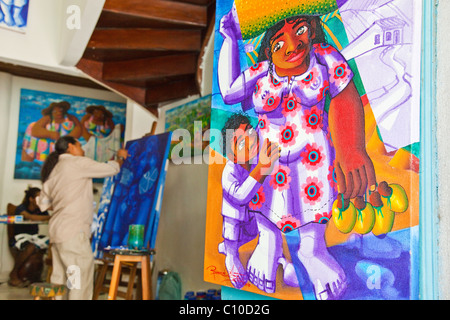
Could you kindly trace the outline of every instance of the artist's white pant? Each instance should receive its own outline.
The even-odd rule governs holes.
[[[94,262],[94,258],[89,238],[83,233],[80,233],[68,241],[60,243],[53,243],[51,248],[52,250],[52,268],[51,283],[67,285],[69,290],[68,300],[91,300],[93,295]]]

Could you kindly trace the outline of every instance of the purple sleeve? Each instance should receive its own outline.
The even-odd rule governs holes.
[[[327,67],[328,71],[330,89],[329,90],[331,97],[333,98],[343,91],[353,78],[353,72],[350,67],[348,63],[341,53],[336,49],[332,46],[326,43],[320,44],[314,44],[314,52],[319,63]]]

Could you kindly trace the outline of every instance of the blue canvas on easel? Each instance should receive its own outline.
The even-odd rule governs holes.
[[[109,247],[127,246],[129,224],[141,224],[145,225],[144,243],[153,248],[155,243],[167,167],[171,132],[158,135],[148,136],[140,139],[129,141],[126,145],[129,155],[122,166],[120,173],[115,178],[114,190],[110,201],[106,218],[98,245],[97,250],[102,250]]]
[[[106,219],[111,201],[112,196],[114,189],[115,184],[117,180],[118,175],[114,176],[105,178],[103,183],[102,190],[102,194],[99,203],[99,207],[97,213],[94,217],[94,227],[91,244],[94,255],[94,257],[98,259],[102,258],[102,251],[98,249],[99,244],[103,229]]]

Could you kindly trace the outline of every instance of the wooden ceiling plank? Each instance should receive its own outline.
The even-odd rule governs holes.
[[[111,89],[120,93],[144,107],[151,112],[156,116],[158,116],[158,110],[152,107],[148,107],[148,105],[146,102],[146,89],[122,84],[108,81],[105,81],[102,76],[103,74],[103,64],[102,62],[90,60],[82,58],[76,66],[77,68],[93,78]]]
[[[90,79],[81,77],[73,76],[55,72],[38,69],[35,68],[18,65],[2,62],[0,62],[0,72],[5,72],[15,76],[28,78],[47,81],[58,83],[62,83],[70,85],[103,90],[108,90],[99,84],[95,82]]]
[[[201,27],[206,27],[207,23],[207,7],[188,3],[162,0],[129,0],[125,1],[121,0],[106,0],[103,11],[129,15],[153,20],[162,21],[179,24],[193,25]]]
[[[103,79],[107,81],[136,80],[137,79],[148,79],[178,75],[195,74],[197,67],[197,54],[180,54],[178,55],[162,56],[135,60],[115,62],[105,62],[103,68]]]
[[[86,48],[93,49],[114,49],[137,50],[160,50],[189,51],[200,51],[201,47],[201,30],[169,30],[147,29],[96,29],[93,33],[89,42]]]
[[[147,104],[154,104],[168,101],[172,100],[181,99],[185,98],[190,95],[194,95],[199,93],[198,89],[195,82],[195,78],[185,80],[173,82],[158,86],[153,86],[147,90],[146,101]]]

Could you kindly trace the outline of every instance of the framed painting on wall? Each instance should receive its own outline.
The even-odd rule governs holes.
[[[171,160],[176,161],[183,158],[189,158],[195,156],[202,155],[205,148],[209,143],[209,138],[204,135],[210,130],[211,108],[211,95],[207,95],[198,99],[165,111],[165,131],[174,133],[169,156]]]
[[[0,27],[3,28],[24,33],[26,29],[28,21],[28,16],[29,0],[2,0],[0,3]]]
[[[210,151],[223,156],[223,162],[210,164],[209,171],[204,274],[204,280],[242,291],[283,299],[419,299],[419,224],[420,106],[422,1],[406,0],[293,0],[289,1],[219,0],[217,4],[211,121],[211,129],[231,132],[223,135],[224,148]]]
[[[62,135],[72,135],[80,141],[85,151],[85,155],[97,161],[105,161],[110,160],[118,149],[122,146],[125,126],[126,110],[126,103],[117,102],[30,89],[22,88],[20,92],[20,104],[17,143],[15,158],[14,179],[40,179],[40,169],[48,154],[54,150],[54,142]]]

